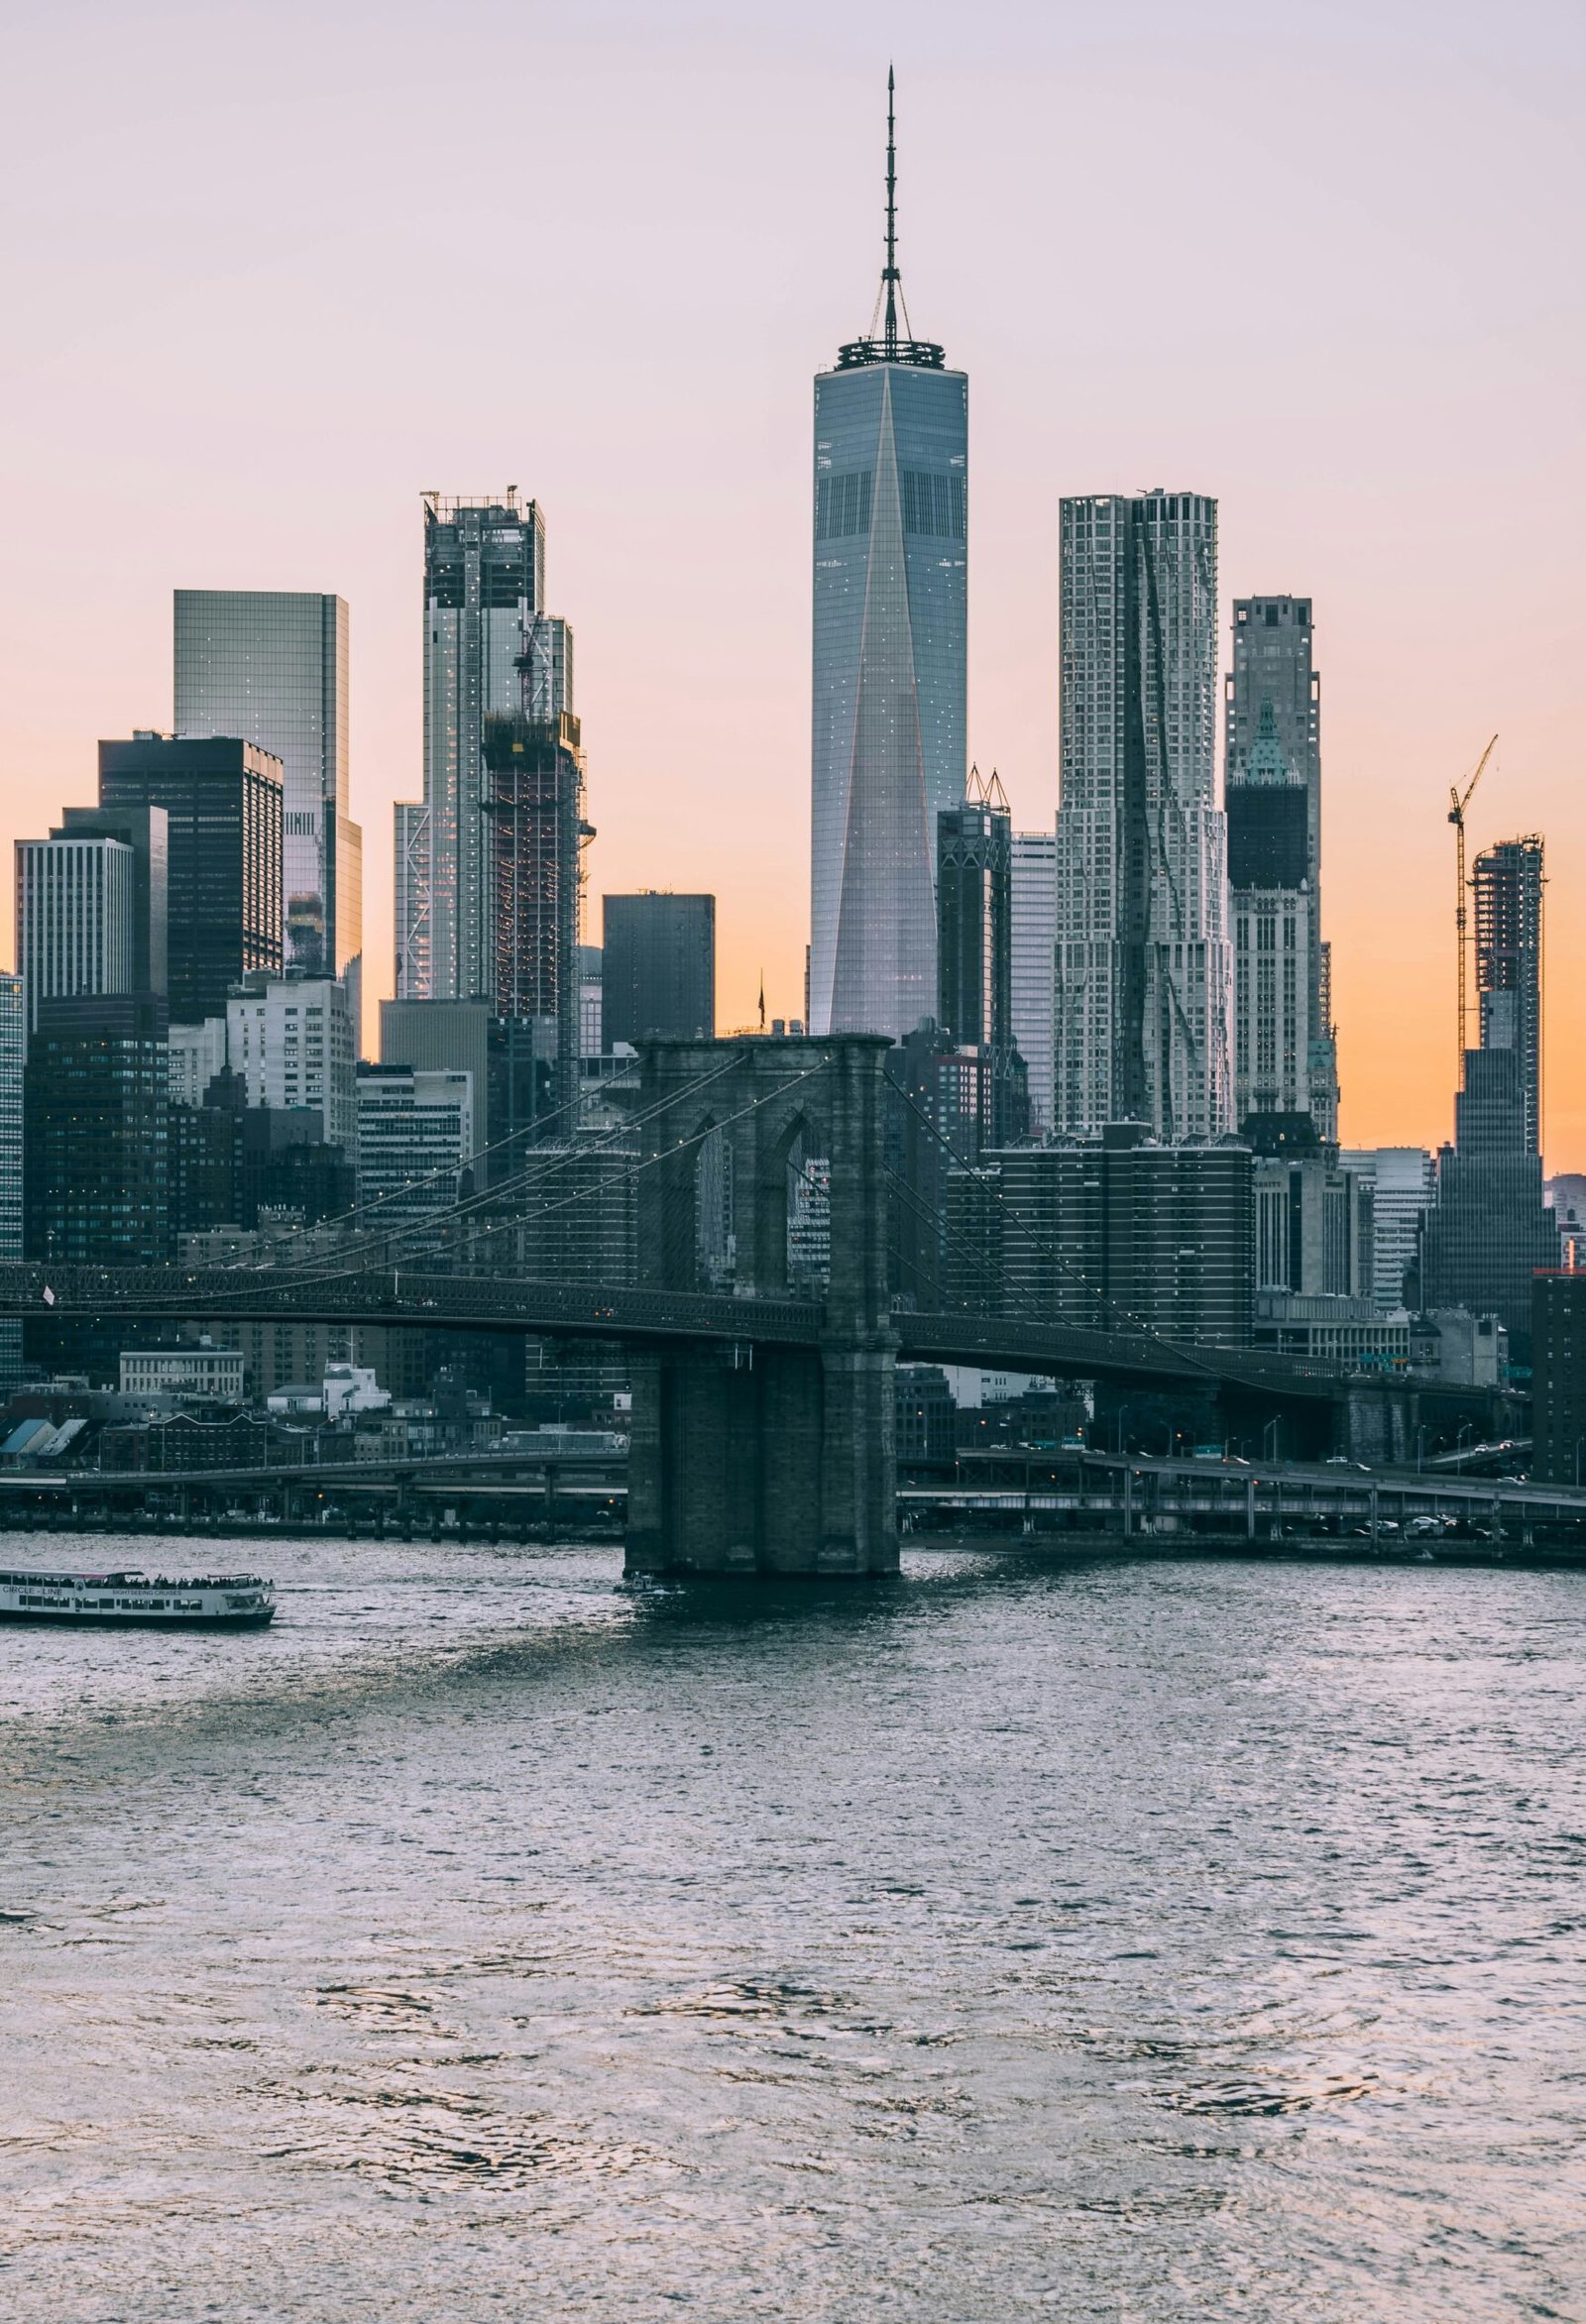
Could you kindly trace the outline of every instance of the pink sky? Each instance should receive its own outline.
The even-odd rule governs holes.
[[[607,888],[712,887],[721,899],[724,1023],[747,1020],[762,964],[773,1013],[798,1014],[807,917],[810,376],[867,321],[879,260],[881,118],[888,52],[899,66],[903,261],[913,319],[970,373],[970,749],[1000,769],[1020,827],[1049,826],[1056,800],[1057,506],[1062,493],[1166,486],[1220,498],[1223,596],[1287,589],[1315,599],[1323,689],[1325,877],[1349,1142],[1433,1142],[1448,1132],[1453,1071],[1451,781],[1503,732],[1471,820],[1473,844],[1536,829],[1548,839],[1548,1164],[1586,1167],[1586,803],[1582,652],[1581,109],[1586,17],[1564,5],[1346,5],[880,6],[450,5],[12,5],[7,14],[3,339],[7,552],[0,580],[0,789],[8,836],[42,831],[63,802],[92,798],[95,738],[170,721],[172,587],[335,589],[352,604],[354,808],[365,826],[368,990],[390,989],[390,801],[419,793],[419,491],[533,493],[547,512],[551,606],[574,623],[594,822],[589,934]]]

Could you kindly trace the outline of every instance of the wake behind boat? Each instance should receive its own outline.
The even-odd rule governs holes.
[[[275,1615],[275,1585],[256,1576],[212,1576],[177,1579],[125,1570],[97,1575],[0,1571],[0,1621],[33,1621],[79,1626],[114,1626],[218,1629],[263,1628]]]

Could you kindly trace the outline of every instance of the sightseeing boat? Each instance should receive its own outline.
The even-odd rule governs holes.
[[[229,1575],[171,1578],[128,1570],[100,1574],[0,1571],[0,1621],[30,1621],[80,1626],[152,1627],[218,1630],[261,1628],[270,1623],[275,1613],[275,1585],[255,1575]]]

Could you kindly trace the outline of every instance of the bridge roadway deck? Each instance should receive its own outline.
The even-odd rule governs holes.
[[[956,1472],[928,1482],[917,1473],[899,1488],[899,1509],[963,1517],[1052,1514],[1102,1519],[1128,1512],[1147,1531],[1156,1516],[1220,1519],[1239,1530],[1253,1522],[1291,1526],[1316,1520],[1354,1527],[1430,1515],[1571,1526],[1586,1534],[1586,1492],[1525,1480],[1467,1480],[1406,1468],[1332,1464],[1212,1462],[1079,1451],[1049,1452],[1002,1448],[961,1454]],[[626,1494],[624,1454],[521,1450],[430,1457],[393,1455],[370,1461],[284,1462],[193,1471],[22,1470],[0,1473],[0,1507],[28,1501],[90,1503],[128,1493],[267,1493],[284,1487],[317,1487],[336,1499],[412,1490],[419,1494],[623,1502]]]
[[[0,1264],[0,1314],[24,1317],[116,1317],[180,1321],[295,1321],[476,1330],[616,1341],[636,1346],[686,1343],[814,1349],[824,1336],[824,1309],[819,1301],[665,1291],[511,1277],[397,1271],[269,1270],[105,1269]],[[1243,1386],[1271,1396],[1327,1401],[1342,1393],[1346,1377],[1335,1369],[1248,1349],[1177,1346],[1159,1338],[969,1314],[898,1311],[892,1319],[904,1360],[996,1367],[1037,1375],[1171,1386]],[[1395,1385],[1391,1376],[1370,1375],[1371,1383]]]
[[[1166,1494],[1164,1504],[1181,1513],[1238,1512],[1250,1504],[1261,1516],[1365,1516],[1374,1504],[1401,1517],[1465,1511],[1477,1516],[1498,1508],[1586,1525],[1586,1491],[1524,1479],[1469,1479],[1397,1465],[1185,1459],[1085,1451],[1058,1452],[997,1448],[960,1454],[955,1475],[936,1484],[915,1480],[900,1487],[900,1500],[973,1510],[1119,1507],[1127,1496],[1141,1510],[1153,1489]]]
[[[443,1456],[406,1453],[343,1460],[278,1460],[225,1467],[117,1470],[94,1468],[24,1468],[0,1472],[0,1499],[9,1494],[96,1494],[178,1487],[264,1489],[288,1484],[318,1484],[352,1490],[398,1485],[506,1488],[524,1476],[535,1478],[534,1491],[541,1491],[547,1473],[559,1481],[570,1476],[594,1477],[598,1491],[612,1478],[625,1491],[626,1452],[574,1452],[535,1450]]]

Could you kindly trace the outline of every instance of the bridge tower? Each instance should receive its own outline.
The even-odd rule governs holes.
[[[890,1316],[883,1162],[883,1059],[890,1045],[883,1036],[846,1035],[820,1041],[755,1038],[645,1044],[636,1116],[645,1164],[636,1175],[640,1282],[656,1289],[699,1290],[699,1164],[707,1143],[731,1160],[736,1293],[744,1310],[742,1342],[719,1349],[676,1347],[633,1359],[626,1564],[629,1574],[861,1575],[896,1572],[894,1336]],[[755,1304],[788,1299],[789,1160],[796,1148],[829,1161],[831,1252],[820,1343],[803,1349],[756,1344]]]

